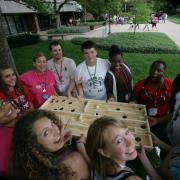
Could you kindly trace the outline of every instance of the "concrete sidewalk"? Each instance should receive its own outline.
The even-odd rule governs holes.
[[[166,34],[167,35],[180,47],[180,25],[178,24],[173,23],[169,21],[166,21],[166,23],[158,23],[157,26],[157,30],[152,30],[151,24],[149,24],[149,27],[150,31],[147,31],[147,29],[144,31],[143,30],[143,29],[145,25],[144,24],[140,24],[139,26],[139,30],[138,27],[136,30],[137,32],[161,32]],[[109,30],[109,26],[107,25],[105,26],[103,26],[88,32],[82,35],[79,34],[75,35],[69,35],[64,38],[65,39],[69,40],[75,37],[106,37],[108,34]],[[110,27],[110,29],[111,33],[122,32],[133,32],[132,28],[131,30],[129,24],[119,25],[121,24],[112,24]]]

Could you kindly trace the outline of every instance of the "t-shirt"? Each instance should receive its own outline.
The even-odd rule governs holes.
[[[55,94],[55,82],[54,75],[52,71],[48,70],[42,73],[37,73],[36,71],[32,70],[25,73],[20,76],[20,81],[21,79],[22,84],[26,85],[34,97],[34,101],[33,102],[36,108],[37,107],[38,107],[44,103],[48,98],[49,97]]]
[[[27,88],[28,87],[22,86],[23,91],[20,91],[16,89],[14,91],[10,92],[10,97],[7,97],[1,90],[0,93],[0,99],[4,99],[2,100],[7,101],[12,104],[15,109],[16,109],[17,117],[18,118],[22,117],[23,116],[25,111],[27,111],[30,107],[30,102],[31,104],[33,100],[33,96],[32,95]]]
[[[179,134],[180,126],[180,90],[176,95],[176,97],[174,98],[176,98],[174,111],[172,119],[169,123],[167,127],[167,129],[168,137],[172,145],[175,146],[180,145],[180,132]]]
[[[97,62],[95,66],[90,66],[86,65],[85,61],[78,65],[75,74],[75,81],[77,84],[81,84],[83,89],[84,97],[88,99],[105,100],[106,100],[107,96],[106,94],[106,90],[105,86],[104,81],[106,74],[110,67],[110,65],[109,61],[103,59],[97,58]]]
[[[146,83],[144,83],[148,80],[141,80],[136,83],[133,90],[134,90],[134,94],[138,95],[136,97],[139,104],[143,104],[146,105],[147,112],[149,116],[156,117],[162,117],[168,114],[169,102],[172,90],[172,80],[168,78],[164,78],[164,82],[162,86],[159,89],[155,89],[146,85]]]
[[[115,99],[115,101],[122,102],[129,102],[132,91],[132,84],[133,84],[131,72],[127,65],[123,64],[122,65],[121,70],[117,75],[113,72],[112,71],[108,71],[105,78],[105,82],[107,93],[107,94],[109,97],[108,93],[113,95]]]
[[[53,59],[49,60],[48,63],[48,69],[50,70],[54,73],[55,81],[55,85],[57,93],[61,95],[65,95],[67,94],[67,90],[69,86],[71,78],[72,79],[74,79],[74,75],[76,67],[76,66],[75,62],[71,59],[66,57],[65,56],[62,64],[63,65],[54,63]]]

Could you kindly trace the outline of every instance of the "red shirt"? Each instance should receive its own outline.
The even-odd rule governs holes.
[[[16,110],[16,112],[18,116],[18,118],[22,116],[25,111],[29,109],[30,105],[31,102],[32,104],[33,98],[33,97],[31,93],[29,91],[25,86],[22,86],[23,90],[24,91],[15,90],[11,92],[10,93],[10,97],[7,97],[1,90],[0,93],[0,99],[4,99],[2,100],[7,101],[13,105]]]
[[[169,102],[172,90],[172,80],[168,78],[164,78],[164,82],[160,89],[155,89],[146,85],[144,85],[145,81],[146,80],[141,80],[137,82],[134,86],[134,91],[138,98],[137,99],[139,104],[143,104],[146,105],[147,112],[149,116],[157,117],[161,117],[165,116],[168,112],[169,106]]]

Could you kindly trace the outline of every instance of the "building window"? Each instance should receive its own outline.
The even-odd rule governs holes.
[[[6,16],[6,20],[7,19],[10,31],[10,34],[17,34],[17,30],[15,22],[13,16]]]
[[[9,35],[10,33],[8,25],[6,20],[4,16],[2,16],[1,20],[2,18],[2,23],[3,29],[5,33],[5,35]]]
[[[24,17],[16,15],[15,17],[14,15],[14,18],[17,30],[18,33],[26,32],[27,30],[26,23],[24,19]]]

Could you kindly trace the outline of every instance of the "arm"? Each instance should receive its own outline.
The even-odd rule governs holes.
[[[79,153],[83,156],[86,161],[90,164],[90,160],[88,156],[84,145],[85,143],[85,138],[83,134],[80,139],[76,141],[76,147]]]
[[[152,133],[150,133],[152,137],[153,143],[154,144],[167,151],[168,153],[171,149],[171,146],[167,144],[162,141],[156,136]]]
[[[73,79],[71,79],[70,82],[67,92],[67,96],[70,97],[72,97],[72,94],[71,93],[75,86],[75,80]]]
[[[84,98],[83,87],[82,89],[82,84],[80,84],[76,85],[76,86],[79,98]]]
[[[112,76],[108,73],[107,73],[105,78],[105,82],[104,80],[107,94],[107,102],[111,102],[115,101],[115,98],[113,94],[113,81]]]
[[[149,123],[151,127],[158,124],[162,123],[167,122],[170,120],[170,116],[172,115],[167,114],[169,115],[166,115],[160,118],[152,117],[148,116]]]
[[[171,176],[170,178],[169,169],[169,164],[171,157],[171,151],[169,151],[163,161],[162,161],[160,169],[161,169],[161,173],[163,178],[167,180],[172,180]]]
[[[140,157],[141,162],[146,170],[148,174],[152,180],[162,180],[161,178],[157,173],[150,162],[146,155],[145,150],[143,146],[141,146],[141,149],[138,153],[139,159]]]

